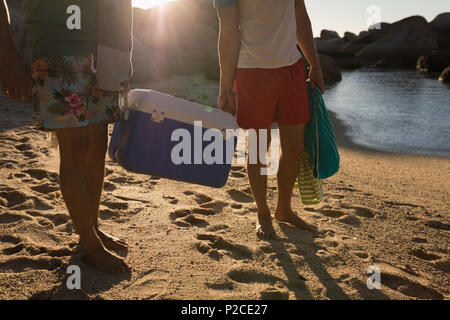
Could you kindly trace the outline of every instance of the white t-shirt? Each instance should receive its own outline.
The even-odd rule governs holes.
[[[295,0],[215,0],[215,7],[237,5],[239,12],[239,21],[241,36],[241,44],[238,68],[260,68],[271,69],[278,68],[295,64],[302,57],[297,48],[297,27],[295,11]]]

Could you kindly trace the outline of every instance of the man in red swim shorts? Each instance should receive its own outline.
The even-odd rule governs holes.
[[[304,135],[305,125],[309,120],[309,112],[306,79],[301,54],[297,49],[297,43],[311,66],[309,77],[312,87],[318,86],[323,93],[324,88],[320,64],[314,42],[310,20],[303,0],[214,0],[220,21],[219,54],[221,73],[220,94],[218,102],[218,108],[236,115],[239,126],[244,129],[269,130],[274,122],[278,123],[282,153],[279,164],[278,179],[278,201],[274,219],[311,231],[316,231],[316,227],[300,218],[291,208],[291,198],[299,166],[300,155],[304,148]],[[258,163],[248,163],[248,173],[251,187],[258,209],[258,220],[257,231],[260,236],[271,237],[275,235],[270,211],[266,200],[267,177],[261,174],[262,165],[260,159]]]

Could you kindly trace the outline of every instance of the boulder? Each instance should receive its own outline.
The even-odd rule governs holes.
[[[434,20],[430,22],[430,25],[433,30],[441,34],[442,35],[450,36],[450,12],[446,12],[448,13],[443,13],[436,16]]]
[[[446,68],[450,63],[450,50],[435,50],[420,57],[417,62],[417,69],[424,72],[440,72]]]
[[[335,38],[327,40],[326,40],[319,38],[315,38],[316,50],[317,48],[318,53],[327,54],[331,54],[339,52],[345,44],[346,42],[347,41],[342,38]]]
[[[360,38],[365,36],[370,32],[368,31],[362,31],[358,34],[358,38]]]
[[[369,31],[374,30],[380,30],[380,29],[382,30],[387,28],[391,25],[390,23],[382,22],[378,24],[374,24],[370,26],[369,27],[368,29]]]
[[[365,62],[371,64],[381,59],[388,57],[402,59],[404,65],[410,67],[415,66],[418,58],[423,54],[438,48],[435,34],[431,29],[427,22],[423,17],[416,16],[407,18],[395,23],[383,30],[378,30],[375,32],[385,32],[389,33],[376,41],[366,46],[357,52],[356,56]]]
[[[325,84],[331,84],[342,80],[342,73],[339,67],[335,61],[330,57],[326,55],[319,55],[319,58]]]
[[[158,53],[159,60],[169,61],[164,66],[163,70],[177,70],[177,73],[184,74],[190,74],[197,73],[202,71],[207,61],[217,49],[218,30],[215,26],[212,20],[212,13],[214,13],[214,18],[217,22],[217,17],[214,9],[209,1],[205,0],[181,0],[183,1],[170,2],[161,7],[155,7],[148,10],[134,9],[134,35],[149,52],[154,53]],[[205,7],[206,3],[211,7],[212,11]],[[202,9],[208,13],[203,12]]]
[[[386,29],[373,29],[373,30],[361,32],[358,38],[348,42],[339,50],[343,53],[351,54],[355,54],[365,47],[376,41],[380,39],[387,34]]]
[[[344,39],[347,41],[351,41],[357,39],[358,37],[357,35],[351,32],[345,32],[344,35]]]
[[[324,40],[328,40],[333,39],[340,38],[338,33],[336,31],[326,30],[322,30],[320,35],[320,39]]]
[[[450,36],[441,34],[440,33],[437,40],[439,49],[450,50]]]
[[[450,83],[450,64],[441,74],[439,78],[440,81]]]

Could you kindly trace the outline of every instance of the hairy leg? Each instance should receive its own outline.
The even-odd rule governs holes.
[[[60,182],[61,190],[75,228],[79,234],[82,247],[85,253],[83,259],[103,271],[110,273],[121,273],[129,271],[129,267],[122,259],[105,249],[99,237],[96,232],[89,210],[89,199],[87,185],[86,158],[87,160],[89,145],[89,133],[87,128],[69,128],[67,129],[61,129],[56,132],[58,139],[60,151]]]
[[[300,155],[304,148],[304,137],[305,125],[280,125],[280,137],[282,153],[280,160],[278,175],[278,199],[277,208],[275,213],[275,217],[278,221],[290,223],[299,228],[306,229],[312,231],[316,231],[316,226],[308,223],[299,217],[291,208],[291,199],[293,190],[300,164]]]
[[[100,202],[103,189],[105,170],[105,158],[107,149],[108,135],[108,128],[107,124],[96,124],[88,126],[89,136],[89,148],[86,165],[87,181],[87,188],[88,192],[90,213],[93,223],[98,235],[107,249],[114,250],[121,250],[129,248],[125,241],[110,235],[100,230],[98,223]]]
[[[261,169],[264,165],[260,161],[260,157],[258,156],[256,163],[251,163],[251,157],[249,156],[248,170],[248,175],[252,193],[256,202],[258,213],[257,235],[270,238],[275,236],[275,231],[272,224],[272,220],[270,210],[267,204],[267,175],[261,175]],[[266,155],[268,147],[270,143],[270,129],[266,129],[268,133],[266,142],[267,148],[266,148],[260,152],[260,138],[258,134],[255,140],[250,139],[249,153],[255,152],[256,155]]]

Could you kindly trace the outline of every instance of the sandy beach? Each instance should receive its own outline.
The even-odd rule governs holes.
[[[345,127],[334,119],[342,160],[340,172],[324,182],[325,200],[319,205],[304,208],[297,189],[293,201],[295,210],[305,219],[318,225],[320,232],[314,235],[285,224],[274,223],[279,240],[262,241],[255,235],[256,209],[249,187],[245,167],[233,165],[228,183],[223,189],[215,189],[129,173],[108,159],[101,211],[101,227],[112,234],[126,239],[131,246],[126,261],[135,268],[130,275],[114,276],[105,274],[82,262],[78,240],[63,202],[58,183],[58,157],[47,135],[34,129],[31,108],[0,98],[0,299],[450,299],[450,159],[382,153],[357,147],[345,138]],[[192,77],[175,76],[147,86],[157,90],[206,104],[214,104],[218,84],[197,75]],[[68,265],[79,265],[82,272],[82,290],[68,290],[66,286]],[[381,269],[381,290],[368,290],[366,269],[373,264]],[[272,211],[276,202],[276,178],[270,177],[268,197]]]

